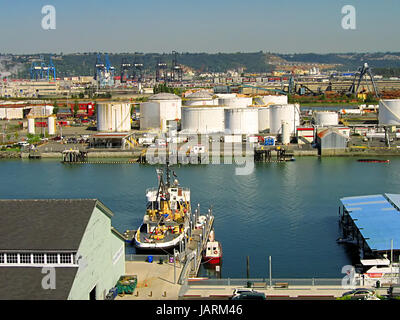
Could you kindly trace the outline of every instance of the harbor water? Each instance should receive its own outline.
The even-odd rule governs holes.
[[[246,256],[250,256],[250,277],[268,277],[268,257],[272,256],[272,274],[274,278],[308,278],[312,277],[329,278],[343,278],[342,267],[356,262],[356,254],[335,241],[339,237],[338,214],[339,198],[346,196],[389,193],[400,193],[400,158],[389,158],[391,163],[359,163],[356,158],[306,158],[299,158],[294,162],[257,164],[252,174],[237,177],[234,165],[206,165],[174,166],[173,170],[177,173],[181,185],[191,188],[193,208],[199,203],[204,214],[211,204],[215,218],[214,224],[216,239],[222,243],[223,253],[222,276],[226,278],[246,278]],[[1,160],[0,164],[1,180],[0,197],[4,199],[25,198],[98,198],[115,213],[112,223],[120,232],[138,227],[142,221],[146,202],[145,189],[158,185],[154,166],[131,164],[82,164],[66,165],[54,160]],[[205,275],[207,271],[202,268],[200,273]]]

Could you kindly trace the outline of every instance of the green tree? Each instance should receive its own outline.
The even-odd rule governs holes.
[[[73,109],[74,117],[76,117],[79,110],[79,105],[78,101],[75,101]]]
[[[53,105],[54,109],[53,107],[53,114],[56,115],[57,115],[57,114],[59,110],[59,108],[56,100]]]

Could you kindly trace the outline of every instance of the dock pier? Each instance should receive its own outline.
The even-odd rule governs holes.
[[[74,150],[70,149],[72,150],[64,150],[62,153],[62,162],[65,163],[74,163],[83,162],[87,160],[87,152],[78,150]]]
[[[257,162],[279,162],[294,161],[294,154],[295,153],[286,151],[284,148],[274,149],[262,147],[254,150],[254,161]]]
[[[184,266],[181,272],[178,282],[180,284],[186,283],[189,277],[196,277],[199,271],[202,259],[202,253],[206,246],[211,231],[213,227],[214,219],[212,208],[209,208],[207,213],[205,216],[201,216],[200,212],[200,208],[199,206],[191,216],[188,235],[181,247],[179,257],[180,261],[184,261]],[[199,226],[200,217],[205,217],[204,223]]]

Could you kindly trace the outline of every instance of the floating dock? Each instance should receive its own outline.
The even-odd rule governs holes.
[[[360,258],[362,259],[366,256],[375,257],[392,252],[398,257],[400,253],[400,194],[389,194],[379,195],[375,195],[352,197],[348,197],[340,199],[342,205],[339,209],[339,220],[343,235],[343,237],[337,241],[345,244],[347,242],[357,246],[360,251]]]

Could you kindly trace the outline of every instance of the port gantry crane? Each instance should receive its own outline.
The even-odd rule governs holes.
[[[377,87],[375,83],[371,69],[368,64],[369,63],[364,63],[364,65],[358,68],[358,70],[355,74],[353,81],[347,93],[347,95],[357,95],[359,90],[360,84],[365,77],[365,81],[368,89],[369,91],[369,84],[368,86],[367,76],[369,76],[371,82],[375,93],[376,97],[379,97],[380,95],[378,91]],[[356,81],[357,79],[357,83],[356,85]]]
[[[183,72],[182,67],[178,64],[177,57],[178,53],[175,51],[172,52],[173,56],[172,66],[171,73],[171,81],[182,81],[183,76]]]
[[[167,81],[167,64],[160,59],[162,58],[158,58],[156,68],[156,82],[163,81]]]
[[[56,69],[52,60],[52,57],[50,56],[48,66],[45,62],[43,55],[40,55],[39,61],[33,61],[31,65],[30,72],[31,80],[48,80],[46,81],[55,80],[56,78]]]
[[[114,79],[115,69],[111,64],[109,60],[108,54],[105,54],[105,63],[101,60],[101,56],[98,52],[95,67],[95,74],[94,78],[100,86],[101,87],[108,86],[112,86],[114,83]]]
[[[98,81],[100,81],[101,78],[103,73],[104,73],[105,66],[101,59],[101,56],[99,52],[97,55],[95,66],[95,72],[94,79]]]
[[[136,55],[135,56],[133,66],[133,79],[134,79],[138,82],[142,82],[143,80],[144,75],[143,72],[143,63],[139,62],[139,61]]]
[[[125,83],[131,78],[130,71],[131,73],[132,64],[128,62],[128,60],[127,58],[123,58],[121,64],[121,83]]]

